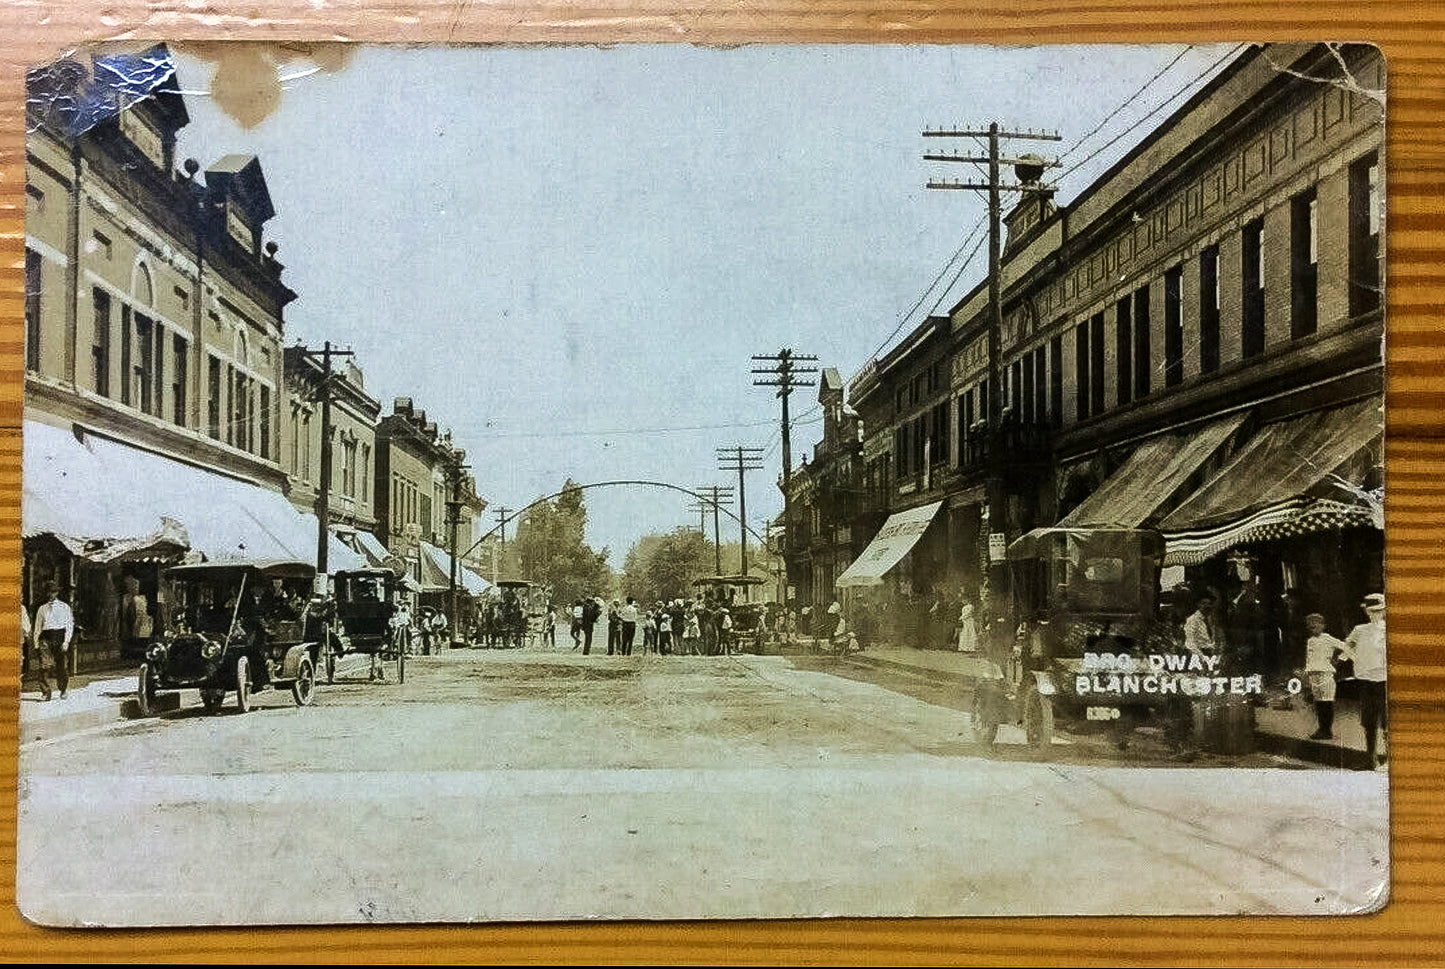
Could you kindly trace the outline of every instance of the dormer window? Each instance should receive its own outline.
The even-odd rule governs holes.
[[[229,201],[226,208],[227,226],[228,234],[239,244],[249,252],[255,252],[255,242],[253,230],[246,220],[244,213],[234,201]]]
[[[135,110],[125,110],[119,116],[120,129],[125,138],[129,141],[159,168],[164,169],[165,165],[163,144],[161,134],[154,128]]]

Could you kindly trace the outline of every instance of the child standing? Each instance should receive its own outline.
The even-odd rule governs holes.
[[[1324,631],[1325,623],[1324,617],[1318,613],[1311,613],[1304,618],[1308,633],[1304,671],[1308,680],[1318,722],[1318,729],[1308,739],[1321,740],[1332,739],[1333,713],[1335,694],[1335,656],[1344,646],[1343,642]]]

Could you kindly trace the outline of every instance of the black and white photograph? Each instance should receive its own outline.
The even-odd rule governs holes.
[[[59,928],[1110,915],[1363,915],[1387,905],[1391,882],[1384,508],[1385,57],[1371,44],[384,44],[151,40],[61,50],[25,75],[24,404],[16,903],[28,922]]]

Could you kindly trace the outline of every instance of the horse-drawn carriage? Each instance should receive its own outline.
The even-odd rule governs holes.
[[[334,591],[328,606],[329,633],[325,653],[325,666],[328,684],[334,681],[336,661],[340,657],[351,653],[367,655],[370,660],[370,679],[384,678],[386,663],[395,663],[397,683],[404,682],[406,656],[410,630],[393,622],[398,610],[397,598],[402,592],[402,578],[393,571],[382,567],[336,572],[334,579]]]

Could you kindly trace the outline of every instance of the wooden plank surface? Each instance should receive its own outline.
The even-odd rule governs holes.
[[[1370,41],[1382,47],[1388,62],[1387,544],[1391,634],[1393,899],[1380,915],[1350,918],[1182,918],[831,920],[789,922],[643,923],[153,931],[45,930],[24,923],[14,905],[18,656],[0,650],[0,957],[15,962],[125,962],[670,964],[1121,965],[1445,965],[1445,757],[1439,748],[1445,739],[1445,597],[1441,596],[1445,525],[1445,123],[1445,3],[1342,0],[955,2],[828,0],[516,2],[405,0],[255,0],[239,4],[196,0],[9,0],[0,7],[0,499],[0,612],[13,616],[18,605],[21,402],[23,382],[23,70],[81,42],[107,39],[464,42],[745,42],[1033,43],[1324,40]]]

